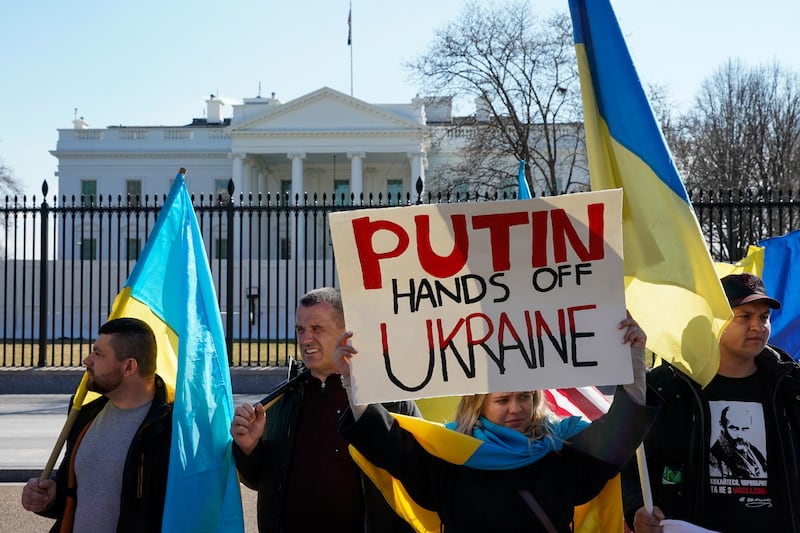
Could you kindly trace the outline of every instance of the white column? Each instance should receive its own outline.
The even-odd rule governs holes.
[[[256,161],[248,158],[244,162],[245,190],[242,191],[246,200],[251,193],[254,199],[258,192],[258,177],[256,165]]]
[[[229,156],[233,158],[232,178],[234,185],[234,194],[236,195],[240,192],[242,192],[243,186],[243,166],[245,154],[241,153],[234,153]]]
[[[363,192],[363,161],[365,157],[365,152],[348,152],[347,157],[351,159],[351,192],[355,198],[354,203],[358,204],[362,203],[360,199]]]
[[[417,196],[416,189],[416,185],[418,178],[422,180],[423,186],[423,190],[424,192],[425,176],[425,169],[427,162],[424,151],[419,151],[417,152],[408,152],[408,156],[410,161],[411,172],[410,179],[410,191],[412,200],[416,202]]]
[[[292,197],[289,204],[294,205],[296,197],[299,204],[303,203],[304,184],[303,171],[303,160],[306,155],[304,152],[291,152],[286,155],[291,161]],[[305,222],[301,215],[296,219],[297,223],[295,227],[295,218],[291,217],[289,233],[291,250],[294,254],[294,240],[297,239],[297,255],[296,260],[304,259],[305,255],[305,247],[304,234]]]
[[[303,152],[291,152],[286,155],[291,161],[292,198],[293,203],[296,196],[302,201],[302,196],[304,192],[303,163],[303,159],[305,159],[306,154]]]
[[[256,190],[256,194],[261,193],[263,198],[266,196],[266,192],[268,192],[266,171],[263,164],[258,167],[256,174],[256,182],[257,186]]]

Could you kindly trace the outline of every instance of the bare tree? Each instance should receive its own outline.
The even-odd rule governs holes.
[[[0,158],[0,195],[3,196],[8,195],[21,194],[22,190],[22,186],[20,184],[15,178],[11,169],[3,163],[3,162]]]
[[[655,117],[658,122],[667,145],[672,153],[685,153],[685,148],[687,135],[684,128],[684,124],[680,115],[676,111],[676,106],[668,90],[664,85],[658,84],[648,84],[647,91],[648,98]],[[681,175],[684,176],[684,170],[681,166],[682,160],[675,158],[676,165]]]
[[[463,100],[471,97],[477,105],[476,115],[454,120],[452,124],[439,128],[442,135],[461,142],[460,157],[429,180],[429,188],[447,190],[459,185],[473,191],[507,192],[517,187],[518,161],[525,161],[525,174],[532,191],[541,191],[549,195],[584,189],[586,169],[580,89],[570,19],[565,13],[555,15],[545,20],[535,17],[528,2],[515,1],[497,6],[488,6],[475,2],[468,3],[457,20],[438,31],[428,51],[407,65],[426,91],[436,94],[449,94]]]
[[[797,74],[785,70],[777,64],[749,68],[737,60],[730,60],[704,82],[692,108],[682,119],[682,140],[674,150],[688,186],[698,188],[729,188],[739,190],[754,188],[767,189],[791,188],[800,184],[800,79]]]
[[[757,197],[769,202],[773,196],[796,189],[800,182],[800,79],[797,74],[784,70],[778,63],[750,68],[738,60],[729,60],[703,83],[692,107],[679,121],[671,147],[687,187],[693,192],[693,204],[702,205],[706,202],[732,204]],[[770,235],[791,230],[788,221],[775,212],[764,210],[751,214],[759,223],[748,222],[743,213],[735,208],[715,219],[700,219],[705,234],[714,236],[709,245],[715,257],[738,260],[749,246]]]

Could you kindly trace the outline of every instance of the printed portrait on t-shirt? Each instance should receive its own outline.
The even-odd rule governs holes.
[[[709,458],[709,477],[714,478],[723,478],[745,480],[767,479],[767,463],[766,440],[763,409],[761,403],[737,401],[713,401],[709,403],[711,419]]]
[[[768,467],[775,469],[777,465],[770,465],[767,432],[772,427],[761,402],[764,394],[756,375],[743,379],[718,376],[706,390],[708,410],[707,426],[709,431],[706,445],[708,462],[707,493],[705,504],[707,520],[704,526],[716,531],[777,531],[773,489],[768,476]]]

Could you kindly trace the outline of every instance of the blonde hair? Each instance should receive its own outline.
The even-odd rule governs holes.
[[[542,391],[532,391],[533,399],[533,406],[531,419],[521,431],[531,440],[542,438],[552,438],[552,433],[549,427],[545,422],[558,420],[556,416],[548,407]],[[461,397],[456,410],[455,423],[455,430],[471,436],[475,427],[480,425],[479,419],[487,394],[477,394]]]

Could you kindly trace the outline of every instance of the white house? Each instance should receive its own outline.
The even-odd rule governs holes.
[[[371,104],[326,87],[284,104],[275,98],[245,98],[242,104],[233,105],[232,118],[224,118],[225,103],[212,95],[207,101],[207,116],[182,126],[114,126],[100,129],[92,128],[82,119],[75,120],[73,129],[60,129],[56,149],[51,152],[58,160],[59,193],[68,197],[93,194],[102,199],[110,195],[160,195],[167,192],[170,178],[181,166],[188,169],[187,180],[190,191],[196,193],[224,192],[231,178],[237,193],[337,194],[393,194],[410,191],[417,178],[424,180],[429,160],[425,103],[433,99],[414,98],[410,104]]]
[[[423,180],[458,155],[469,128],[456,128],[459,121],[453,114],[451,97],[416,97],[406,104],[371,104],[329,88],[324,87],[286,103],[274,98],[247,98],[232,107],[232,117],[226,118],[226,103],[212,95],[206,101],[206,118],[194,118],[189,124],[174,126],[112,126],[105,128],[91,128],[83,118],[76,119],[72,129],[60,129],[56,149],[50,152],[58,159],[59,192],[68,198],[93,195],[101,199],[121,195],[159,195],[167,192],[170,179],[181,166],[188,169],[187,182],[192,193],[225,192],[229,179],[233,180],[236,193],[249,193],[336,194],[337,201],[345,194],[372,196],[413,192],[418,179]],[[485,111],[477,101],[474,116],[479,124]],[[516,161],[510,161],[510,168],[516,168]]]
[[[473,126],[458,128],[450,97],[416,97],[406,104],[371,104],[326,87],[283,104],[275,98],[247,98],[232,107],[232,117],[226,119],[226,103],[212,95],[206,100],[206,117],[181,126],[114,126],[92,129],[84,119],[76,119],[72,129],[60,129],[56,149],[50,152],[58,159],[59,194],[70,202],[93,201],[105,205],[145,199],[165,195],[178,168],[186,167],[188,190],[195,195],[225,194],[231,179],[234,186],[234,200],[244,193],[245,203],[259,194],[284,197],[288,193],[304,202],[304,196],[329,204],[350,203],[351,193],[357,204],[368,200],[397,203],[399,197],[416,199],[418,183],[424,187],[427,175],[433,176],[460,155],[459,150]],[[102,228],[92,227],[76,230],[64,240],[78,245],[57,253],[66,259],[80,256],[92,260]],[[136,235],[120,245],[128,260],[137,258],[143,241]],[[304,235],[306,227],[287,228],[272,227],[273,234]],[[477,105],[474,118],[481,122],[481,105]],[[516,168],[516,161],[509,161],[509,168]]]
[[[206,116],[175,126],[113,126],[93,129],[83,117],[74,121],[72,128],[59,130],[56,148],[50,153],[58,159],[58,205],[48,206],[47,224],[36,225],[49,240],[35,240],[47,262],[17,261],[2,268],[23,268],[15,279],[19,288],[8,293],[19,302],[0,314],[0,324],[12,323],[19,338],[33,338],[31,317],[45,317],[50,338],[91,338],[99,321],[107,317],[116,295],[142,249],[162,196],[166,194],[178,169],[185,166],[189,191],[199,200],[199,218],[224,316],[233,323],[235,338],[290,338],[295,292],[335,282],[335,262],[325,215],[330,205],[350,204],[350,194],[360,203],[397,204],[399,195],[417,200],[417,182],[423,186],[463,155],[460,149],[481,124],[483,108],[477,105],[474,118],[454,117],[451,97],[414,97],[409,103],[371,104],[325,87],[283,104],[275,98],[247,98],[232,107],[213,95],[206,100]],[[211,205],[210,194],[225,193],[233,181],[235,205],[244,193],[244,208],[226,211],[224,203]],[[37,294],[48,299],[46,314],[40,311],[40,301],[22,301],[32,281],[42,279],[45,272],[49,281]],[[251,193],[264,206],[267,198],[281,209],[248,209]],[[80,203],[91,201],[113,209],[87,210]],[[140,200],[143,207],[115,209]],[[26,310],[14,321],[14,309]],[[511,160],[508,168],[515,169],[518,162]],[[231,251],[235,261],[225,260]],[[282,202],[291,193],[288,206]]]

